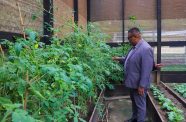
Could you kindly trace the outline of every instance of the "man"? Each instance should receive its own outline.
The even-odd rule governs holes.
[[[133,46],[125,58],[122,58],[123,62],[124,63],[125,79],[125,84],[130,90],[130,96],[132,103],[132,109],[133,115],[132,113],[132,118],[124,122],[144,122],[146,114],[146,100],[147,90],[150,86],[150,82],[151,78],[150,79],[151,72],[153,69],[154,68],[159,68],[163,65],[159,64],[156,64],[155,66],[153,51],[151,47],[147,42],[142,39],[140,31],[138,28],[134,27],[135,28],[131,28],[128,32],[128,39],[132,46]],[[112,58],[115,60],[120,60],[121,58],[117,57]]]

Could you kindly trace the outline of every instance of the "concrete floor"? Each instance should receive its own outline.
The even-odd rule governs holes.
[[[108,101],[108,114],[109,112],[108,118],[108,122],[125,122],[123,121],[128,119],[131,118],[132,112],[131,104],[131,100],[128,98],[121,98],[123,99],[112,100]],[[145,122],[149,122],[148,120]]]
[[[108,101],[108,108],[109,118],[109,122],[124,122],[124,120],[126,120],[130,118],[132,113],[131,104],[131,103],[130,99],[120,99],[116,100]]]

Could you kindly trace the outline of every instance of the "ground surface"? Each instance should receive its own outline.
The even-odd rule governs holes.
[[[108,121],[111,122],[124,122],[124,120],[126,120],[130,118],[132,113],[131,102],[132,101],[128,98],[124,98],[116,100],[108,101],[108,110],[109,114]],[[148,122],[150,121],[145,121]]]

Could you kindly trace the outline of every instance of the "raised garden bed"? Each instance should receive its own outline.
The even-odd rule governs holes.
[[[92,110],[91,109],[88,115],[87,121],[90,122],[98,122],[100,117],[99,112],[100,114],[100,108],[99,108],[101,103],[102,105],[104,101],[103,102],[104,90],[102,90],[99,95],[98,99]]]
[[[151,96],[149,92],[147,95],[147,114],[150,119],[151,122],[164,122],[164,117],[162,117],[160,112],[159,111],[160,108],[157,107],[154,101],[154,97],[153,99],[152,94]]]
[[[174,93],[173,95],[172,93],[169,89],[164,83],[160,82],[160,83],[157,87],[153,87],[152,90],[152,92],[149,92],[149,97],[150,97],[153,104],[154,104],[154,108],[156,109],[159,114],[160,118],[162,119],[161,121],[165,122],[169,121],[170,122],[184,122],[185,120],[186,114],[184,113],[186,110],[185,106],[184,105],[179,98],[180,97],[176,97]]]
[[[168,98],[169,100],[163,104],[159,104],[162,102],[155,99],[155,98],[152,92],[150,91],[147,96],[147,112],[148,122],[185,122],[186,114],[186,113],[184,113],[186,110],[184,103],[182,103],[180,99],[173,94],[172,91],[175,92],[167,85],[161,82],[160,83],[157,87],[164,96],[164,97],[161,98]],[[129,99],[129,93],[127,88],[126,88],[122,85],[115,85],[115,89],[106,89],[103,93],[102,91],[100,95],[98,101],[95,106],[93,112],[92,112],[89,120],[86,121],[93,122],[99,122],[101,121],[99,116],[100,116],[98,105],[97,103],[104,103],[105,105],[104,111],[105,119],[102,119],[102,121],[107,121],[109,115],[108,106],[108,102],[121,99],[126,100],[128,97]],[[180,115],[175,115],[178,117],[177,120],[169,120],[175,116],[173,112],[176,112],[174,111],[178,111],[178,114],[180,111]],[[166,104],[172,105],[174,105],[173,111],[169,110],[166,110]],[[162,106],[164,106],[163,110],[162,107]],[[169,103],[171,100],[171,104]],[[123,107],[125,107],[124,105]],[[169,109],[171,109],[170,107]],[[119,117],[118,119],[120,119]]]
[[[183,102],[186,106],[186,84],[184,83],[166,83],[167,87],[173,91],[175,95],[176,94],[179,98],[180,96],[180,100],[181,98]]]

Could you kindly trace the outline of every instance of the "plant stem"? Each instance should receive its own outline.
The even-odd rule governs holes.
[[[2,122],[6,122],[6,118],[13,112],[9,110],[5,113],[5,114],[2,120],[0,121]]]
[[[39,77],[39,75],[38,75],[32,79],[31,78],[30,82],[34,82],[38,81],[43,77],[47,74],[45,74]]]
[[[0,43],[0,50],[4,59],[5,56],[4,55],[4,52]]]
[[[28,92],[28,88],[26,88],[25,93],[24,97],[25,95],[24,102],[24,110],[26,110],[27,106],[27,102]],[[29,82],[28,70],[27,69],[26,76],[26,81]]]

